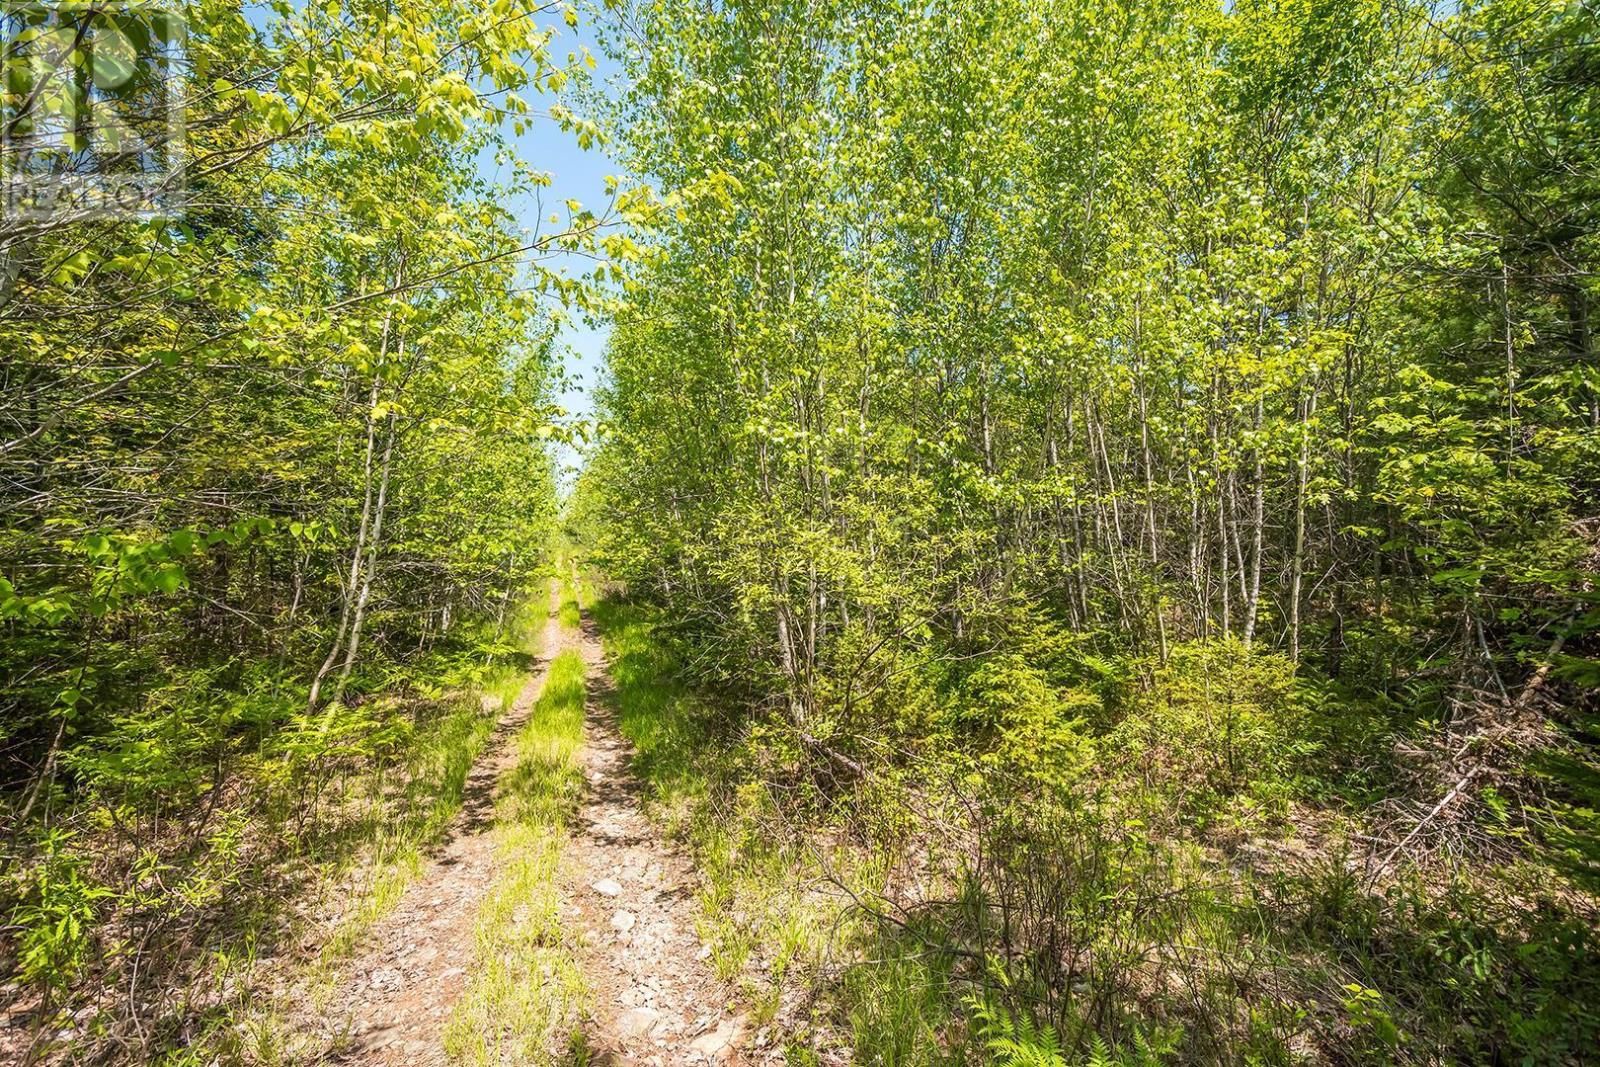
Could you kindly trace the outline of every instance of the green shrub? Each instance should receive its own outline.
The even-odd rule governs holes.
[[[1203,819],[1219,807],[1240,796],[1258,802],[1281,803],[1313,746],[1306,739],[1307,710],[1290,660],[1277,654],[1253,650],[1231,639],[1175,643],[1165,664],[1156,665],[1149,688],[1134,698],[1131,711],[1109,736],[1104,746],[1109,758],[1152,784],[1171,815]]]

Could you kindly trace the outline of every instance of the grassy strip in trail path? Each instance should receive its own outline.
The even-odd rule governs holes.
[[[559,915],[559,871],[566,830],[582,794],[582,780],[574,759],[581,745],[586,692],[584,663],[577,649],[568,649],[554,659],[542,694],[517,742],[518,760],[513,771],[502,781],[496,807],[495,851],[500,858],[499,870],[476,923],[477,963],[470,985],[457,1006],[445,1033],[446,1050],[453,1061],[472,1065],[549,1063],[576,1042],[585,990],[571,949],[564,938]]]
[[[355,884],[338,887],[354,903],[345,913],[321,953],[330,964],[346,956],[372,925],[396,906],[407,886],[423,872],[429,847],[438,841],[461,808],[466,780],[494,729],[500,710],[511,707],[526,678],[525,665],[519,663],[500,670],[478,695],[428,727],[409,755],[400,791],[399,816],[375,828],[367,860],[357,872]]]
[[[562,627],[568,631],[575,632],[581,628],[582,619],[578,584],[576,580],[564,579],[561,583],[561,592],[558,614]]]

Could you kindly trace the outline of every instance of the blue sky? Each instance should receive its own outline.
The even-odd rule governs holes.
[[[551,173],[552,185],[542,191],[543,215],[547,219],[551,206],[572,199],[597,210],[607,201],[605,178],[623,171],[602,145],[580,150],[576,138],[542,115],[524,133],[511,139],[519,156],[533,168]],[[605,324],[591,324],[576,315],[563,326],[557,343],[574,388],[559,400],[574,419],[588,418],[593,412],[592,391],[602,366],[608,328]],[[586,46],[598,64],[591,75],[594,86],[604,88],[621,75],[599,44],[594,25],[586,19],[573,28],[564,24],[558,12],[551,12],[550,25],[558,31],[550,53],[557,62]],[[530,232],[539,229],[541,206],[530,198],[504,205]],[[248,0],[243,10],[255,28],[265,30],[275,17],[267,4],[258,0]],[[492,153],[482,153],[478,160],[480,175],[494,182],[509,179],[509,167],[497,166]],[[580,457],[573,449],[563,447],[560,458],[563,488],[570,488]],[[546,265],[577,275],[593,264],[577,258],[563,264],[563,256]],[[548,97],[528,93],[530,106],[540,111],[554,101]],[[579,112],[575,99],[562,101]]]
[[[605,177],[622,174],[622,168],[601,145],[581,150],[574,135],[562,131],[555,122],[541,115],[522,135],[511,139],[520,158],[535,169],[551,173],[552,185],[541,191],[545,224],[553,206],[570,198],[598,211],[607,201]],[[576,312],[563,327],[557,341],[574,388],[559,400],[573,418],[586,418],[593,414],[592,391],[602,366],[608,325],[588,323]],[[607,86],[619,75],[618,68],[605,56],[588,21],[571,28],[558,22],[559,33],[551,48],[552,57],[561,62],[569,52],[587,46],[598,64],[591,75],[597,87]],[[530,232],[539,229],[540,205],[527,197],[505,205]],[[560,457],[563,488],[570,488],[580,456],[573,450],[563,446]],[[574,275],[591,269],[594,264],[587,259],[559,257],[545,265]],[[480,174],[491,180],[509,179],[509,168],[501,169],[488,154],[480,157]],[[548,97],[530,96],[529,105],[538,111],[553,101]],[[565,100],[575,110],[580,110],[576,101]]]

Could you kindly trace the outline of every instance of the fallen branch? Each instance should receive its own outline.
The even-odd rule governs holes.
[[[1455,758],[1460,758],[1476,743],[1483,743],[1484,749],[1477,762],[1460,777],[1448,791],[1386,855],[1368,877],[1369,886],[1387,870],[1396,858],[1428,825],[1450,806],[1489,765],[1488,754],[1493,751],[1494,745],[1510,733],[1513,726],[1507,722],[1492,730],[1469,737],[1456,754]],[[1507,693],[1503,699],[1513,717],[1526,711],[1533,699],[1543,687],[1567,637],[1563,631],[1550,644],[1540,664],[1513,701]]]

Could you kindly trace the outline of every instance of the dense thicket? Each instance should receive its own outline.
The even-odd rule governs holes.
[[[663,604],[699,677],[734,686],[784,724],[791,748],[772,773],[837,799],[893,766],[914,768],[893,803],[948,817],[952,877],[970,889],[943,934],[984,950],[1012,977],[994,1033],[1052,1020],[1069,1050],[1165,1042],[1188,1059],[1573,1060],[1595,1041],[1594,805],[1600,384],[1592,326],[1600,144],[1600,18],[1589,3],[1143,0],[985,4],[800,0],[788,4],[638,5],[622,22],[636,89],[623,108],[634,160],[678,205],[649,269],[635,272],[613,336],[603,406],[608,436],[579,490],[606,568],[636,595]]]
[[[483,181],[481,160],[514,160],[504,136],[536,117],[519,94],[554,91],[585,64],[550,50],[565,4],[490,3],[177,4],[64,9],[65,37],[43,32],[52,4],[5,11],[6,175],[83,170],[102,143],[50,153],[24,135],[72,124],[96,101],[118,96],[143,134],[168,135],[157,55],[186,24],[186,56],[169,83],[186,118],[187,146],[139,219],[90,212],[14,213],[0,221],[0,512],[0,795],[7,824],[7,955],[25,983],[6,988],[39,1011],[16,1018],[53,1034],[52,999],[97,973],[123,992],[77,1020],[136,1060],[173,1036],[153,1030],[204,942],[189,936],[198,916],[226,901],[270,842],[250,820],[269,808],[300,834],[307,807],[354,758],[394,749],[426,712],[419,699],[468,684],[509,641],[507,612],[543,561],[554,504],[550,323],[540,292],[581,299],[579,283],[548,268],[558,251],[619,252],[613,222],[571,203],[540,232],[521,230],[506,206],[536,196],[549,178],[519,161],[502,187]],[[109,30],[146,51],[115,68]],[[556,104],[549,113],[587,141],[594,133]],[[239,896],[226,919],[244,939],[250,918]],[[100,51],[59,49],[77,33]]]

